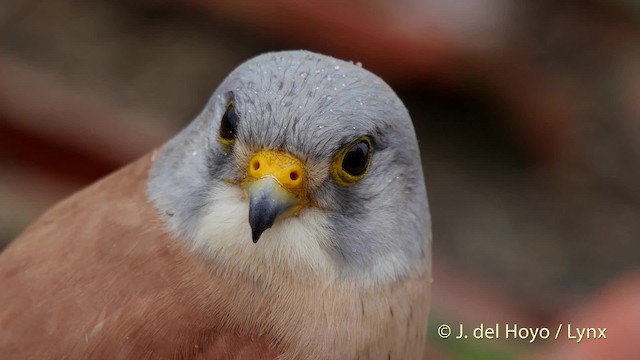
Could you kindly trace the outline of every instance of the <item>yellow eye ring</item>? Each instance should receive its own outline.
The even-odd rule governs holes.
[[[356,182],[364,178],[369,170],[372,152],[372,144],[369,136],[363,136],[341,149],[333,161],[331,167],[331,173],[334,179],[341,185],[345,187],[353,186]]]

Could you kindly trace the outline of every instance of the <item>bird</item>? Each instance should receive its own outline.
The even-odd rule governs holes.
[[[195,119],[165,144],[55,205],[34,222],[0,254],[0,354],[6,359],[420,359],[424,357],[431,288],[431,221],[419,146],[409,112],[390,86],[360,64],[300,49],[263,53],[239,65],[223,80]]]

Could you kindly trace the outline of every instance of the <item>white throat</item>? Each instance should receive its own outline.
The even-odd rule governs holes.
[[[254,244],[251,237],[251,231],[248,221],[248,203],[243,197],[242,189],[234,185],[224,184],[210,192],[209,206],[199,223],[193,241],[196,249],[227,269],[237,268],[238,270],[259,276],[280,276],[284,273],[291,274],[297,278],[309,276],[321,276],[328,280],[334,278],[337,273],[337,267],[330,255],[332,244],[330,237],[329,222],[326,215],[319,210],[308,208],[296,217],[278,219],[271,228],[263,233],[258,243]]]

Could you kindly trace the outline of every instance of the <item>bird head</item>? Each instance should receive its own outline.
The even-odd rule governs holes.
[[[430,218],[418,146],[410,116],[399,98],[385,82],[359,65],[306,51],[287,51],[261,55],[242,64],[225,79],[193,122],[161,149],[153,165],[147,191],[149,197],[166,219],[173,233],[213,260],[242,271],[313,275],[323,274],[370,283],[391,281],[420,266],[430,251]]]

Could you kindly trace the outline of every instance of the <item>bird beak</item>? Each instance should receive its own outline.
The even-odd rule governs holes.
[[[263,150],[254,154],[249,163],[249,169],[250,183],[248,187],[249,207],[249,221],[252,231],[252,239],[255,244],[264,232],[273,225],[277,217],[283,214],[291,212],[298,205],[304,204],[305,195],[306,172],[303,163],[295,157],[281,151]]]

